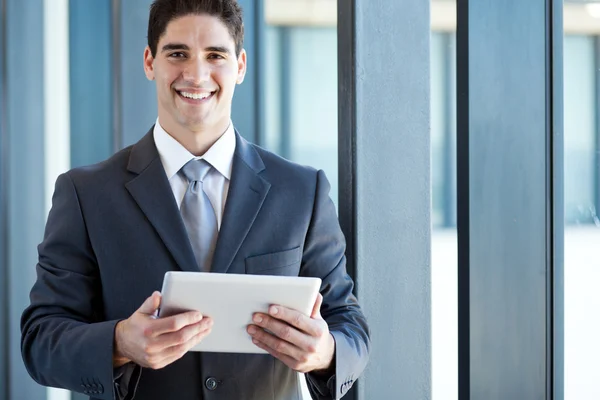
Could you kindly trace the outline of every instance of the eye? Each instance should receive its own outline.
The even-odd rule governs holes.
[[[169,58],[184,58],[185,56],[186,55],[182,52],[175,52],[170,54],[169,53]]]
[[[208,58],[211,59],[224,59],[224,57],[220,54],[216,53],[213,53],[209,54]]]

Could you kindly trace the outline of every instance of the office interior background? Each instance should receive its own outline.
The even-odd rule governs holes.
[[[145,44],[149,0],[2,0],[0,68],[2,101],[0,112],[0,186],[1,192],[0,225],[0,400],[76,399],[78,395],[55,389],[40,389],[28,376],[20,359],[18,317],[28,302],[28,292],[35,278],[36,246],[41,240],[56,176],[72,167],[98,162],[140,138],[156,120],[155,86],[143,74],[142,55]],[[233,121],[242,134],[260,145],[294,161],[324,169],[332,185],[332,199],[338,205],[338,41],[336,0],[253,0],[245,1],[249,74],[235,97]],[[600,399],[597,361],[600,357],[600,256],[600,118],[600,3],[565,0],[563,12],[564,165],[564,398],[568,400]],[[430,131],[431,159],[431,355],[431,384],[428,398],[436,400],[458,400],[458,305],[457,206],[457,100],[456,3],[448,0],[433,0],[430,5]],[[372,63],[386,63],[386,59],[375,59]],[[22,397],[24,393],[34,393],[36,397]],[[402,341],[401,336],[389,340]]]

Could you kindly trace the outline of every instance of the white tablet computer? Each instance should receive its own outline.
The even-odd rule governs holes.
[[[267,353],[254,344],[246,330],[248,325],[252,323],[252,317],[255,312],[267,313],[270,305],[275,304],[298,310],[306,315],[310,315],[321,285],[321,278],[256,275],[171,271],[166,273],[163,281],[161,306],[159,312],[159,318],[166,317],[185,311],[196,310],[214,320],[212,331],[201,343],[194,347],[192,351],[240,353]]]

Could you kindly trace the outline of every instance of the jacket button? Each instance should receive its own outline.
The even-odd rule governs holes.
[[[211,391],[215,390],[218,386],[218,382],[215,378],[211,377],[210,377],[206,379],[205,384],[206,388]]]

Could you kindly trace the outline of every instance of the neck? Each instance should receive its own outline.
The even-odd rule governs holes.
[[[230,123],[229,119],[210,127],[200,127],[192,129],[176,124],[170,124],[166,121],[164,122],[159,116],[159,122],[162,128],[171,136],[176,140],[192,154],[195,156],[201,156],[207,152],[221,136],[225,133],[228,128]]]

